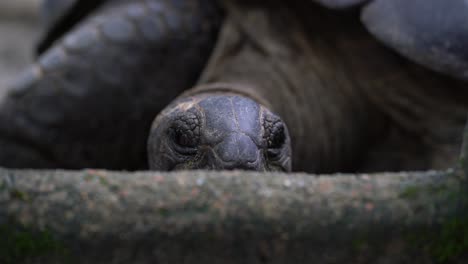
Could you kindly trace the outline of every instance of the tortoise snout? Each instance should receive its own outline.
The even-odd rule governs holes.
[[[262,170],[262,165],[260,161],[260,152],[259,148],[252,139],[248,136],[244,134],[240,133],[232,133],[225,138],[221,143],[216,146],[214,150],[219,160],[222,164],[222,169],[234,169],[257,170]]]

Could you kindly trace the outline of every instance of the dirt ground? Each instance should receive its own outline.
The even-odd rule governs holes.
[[[10,84],[25,66],[32,62],[34,58],[33,53],[34,46],[40,34],[41,29],[38,17],[38,11],[37,7],[39,0],[16,0],[12,1],[0,1],[0,97]]]

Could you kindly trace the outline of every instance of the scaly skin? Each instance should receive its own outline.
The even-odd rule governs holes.
[[[189,88],[195,83],[209,56],[216,38],[220,19],[218,10],[210,0],[189,1],[163,0],[109,1],[88,18],[80,23],[42,55],[35,64],[25,71],[0,104],[0,166],[11,167],[32,167],[36,168],[53,167],[71,168],[98,167],[113,169],[146,169],[146,140],[152,119],[164,106],[185,89]]]
[[[112,4],[120,0],[96,0],[92,1],[70,0],[42,0],[41,9],[41,17],[42,23],[45,27],[45,31],[37,46],[37,53],[41,54],[49,48],[58,39],[70,31],[73,26],[82,21],[95,10],[105,3],[113,2]]]
[[[42,0],[40,8],[40,17],[47,30],[50,30],[50,28],[55,26],[58,22],[60,20],[66,17],[76,3],[80,2],[80,0]],[[96,2],[102,2],[101,0],[97,0]]]

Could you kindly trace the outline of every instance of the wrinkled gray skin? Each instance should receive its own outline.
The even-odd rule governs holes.
[[[251,99],[238,95],[230,95],[226,94],[218,95],[209,93],[192,96],[177,101],[158,116],[153,125],[149,140],[150,164],[155,168],[162,170],[185,169],[238,169],[262,171],[291,171],[291,151],[288,131],[282,120],[267,109]]]
[[[456,87],[462,86],[435,76],[427,85],[428,94],[421,94],[420,83],[428,73],[410,65],[375,44],[359,27],[350,13],[327,15],[328,11],[306,1],[293,1],[287,4],[276,1],[265,3],[260,0],[240,5],[245,19],[230,19],[234,9],[227,8],[225,21],[250,21],[255,15],[255,9],[264,11],[266,20],[260,22],[280,20],[282,9],[291,9],[285,15],[299,18],[299,33],[306,40],[288,40],[289,36],[296,38],[294,26],[284,29],[252,20],[245,32],[255,34],[263,30],[275,32],[275,37],[260,34],[252,50],[247,46],[247,56],[238,51],[216,58],[230,47],[227,35],[221,35],[207,70],[206,65],[215,45],[223,13],[212,0],[180,1],[174,0],[98,0],[91,6],[76,1],[47,15],[52,25],[39,47],[42,53],[35,64],[19,78],[18,83],[0,104],[0,165],[8,167],[61,168],[100,167],[114,169],[147,169],[145,147],[152,119],[160,112],[153,125],[148,145],[150,166],[154,169],[212,169],[291,170],[291,160],[293,169],[314,172],[426,169],[437,167],[433,160],[446,158],[426,155],[426,143],[403,149],[402,153],[409,152],[409,159],[400,155],[392,161],[393,152],[387,148],[413,141],[407,132],[423,136],[427,125],[446,113],[425,113],[436,116],[431,120],[419,114],[418,108],[426,109],[425,101],[417,98],[436,98],[440,92],[443,106],[451,105],[464,92],[452,91],[445,101],[439,83]],[[418,63],[463,78],[463,51],[433,40],[449,39],[460,34],[449,34],[436,22],[425,18],[437,13],[442,1],[447,10],[456,6],[455,14],[464,14],[465,2],[429,0],[408,5],[405,1],[316,0],[322,5],[334,8],[363,8],[363,20],[366,27],[382,41]],[[426,138],[449,137],[434,145],[457,147],[451,137],[458,133],[459,113],[467,111],[463,101],[447,111],[455,113],[448,123],[450,130]],[[194,86],[204,69],[205,73],[198,84],[226,82],[228,89],[200,91],[183,95],[163,110],[181,92]],[[265,70],[272,65],[292,69],[284,74],[293,77],[289,86],[300,91],[289,95],[287,86],[275,84],[279,72]],[[371,89],[370,80],[381,74],[384,81],[395,75],[394,84]],[[385,28],[392,28],[394,32],[409,32],[413,38],[410,43],[385,33]],[[444,58],[448,53],[457,60],[421,59],[418,54],[428,54],[439,46],[437,58]],[[388,99],[398,99],[400,91],[411,91],[415,92],[403,101],[403,107],[395,107]],[[463,32],[464,28],[458,21],[444,15],[453,32]],[[302,67],[302,60],[290,53],[307,50],[305,63],[316,62],[320,65]],[[399,24],[392,20],[397,14],[399,22],[411,18],[424,22]],[[263,63],[278,55],[285,63]],[[251,89],[236,89],[236,84],[245,81]],[[375,166],[368,166],[376,160],[392,160]],[[240,40],[234,40],[238,48],[246,44]],[[395,93],[390,90],[395,85],[402,88]],[[397,109],[404,109],[412,114],[400,114]],[[392,131],[399,128],[396,141]],[[238,1],[226,0],[227,6]],[[233,26],[234,32],[243,31],[237,27]],[[427,110],[438,106],[430,103]],[[422,126],[406,126],[412,122]],[[210,68],[221,69],[210,73]],[[53,6],[56,0],[47,0]]]

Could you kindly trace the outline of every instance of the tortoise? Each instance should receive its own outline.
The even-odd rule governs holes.
[[[101,0],[96,2],[68,0],[58,7],[57,0],[46,0],[44,11],[49,29],[39,46],[37,62],[22,73],[0,105],[0,165],[7,167],[52,168],[100,168],[133,170],[149,168],[159,170],[190,169],[228,169],[298,171],[318,173],[417,170],[447,168],[457,157],[468,107],[467,72],[467,54],[464,50],[467,2],[460,0],[448,1],[426,0],[325,0],[305,1],[219,0]]]

